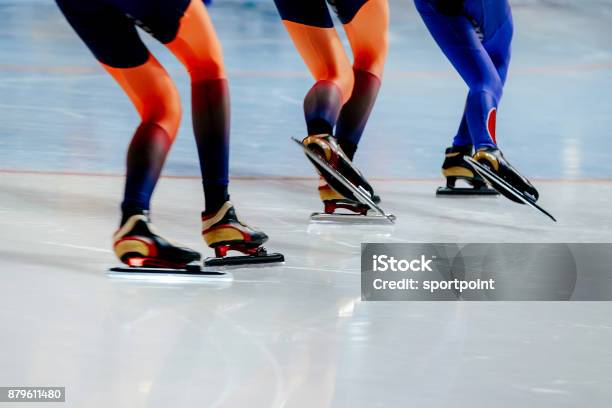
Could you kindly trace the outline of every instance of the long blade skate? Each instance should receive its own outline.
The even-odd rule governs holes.
[[[229,248],[223,247],[214,249],[217,256],[205,259],[203,265],[207,267],[236,266],[242,265],[278,263],[284,262],[284,256],[279,253],[267,253],[266,249],[262,247],[255,248],[251,251],[244,249]],[[242,252],[248,254],[243,256],[226,256],[228,250],[232,249],[239,250]]]
[[[474,170],[497,190],[503,195],[505,195],[504,192],[511,195],[530,207],[534,208],[547,216],[556,223],[558,221],[551,214],[538,205],[529,197],[522,193],[489,169],[478,162],[469,156],[465,156],[464,160],[474,168]]]
[[[320,223],[332,223],[336,224],[339,223],[371,225],[379,224],[383,223],[388,224],[390,220],[395,221],[396,217],[392,214],[386,214],[384,217],[377,214],[373,215],[369,214],[364,215],[360,215],[344,213],[334,213],[332,214],[317,212],[311,214],[310,220]]]
[[[441,168],[443,177],[446,179],[446,186],[438,188],[435,195],[439,197],[474,196],[497,196],[500,194],[494,189],[490,188],[482,177],[473,169],[471,165],[461,159],[465,156],[472,156],[473,152],[473,145],[466,145],[464,146],[454,146],[448,147],[445,151],[444,160]],[[457,186],[457,182],[465,183],[466,187]]]
[[[496,190],[487,188],[480,188],[458,187],[438,187],[436,192],[436,196],[445,196],[449,197],[464,196],[491,196],[495,197],[499,195],[499,194]]]
[[[470,187],[457,187],[453,184],[447,183],[447,186],[443,187],[439,187],[436,191],[436,196],[440,197],[475,196],[485,196],[494,197],[499,196],[499,192],[494,189],[488,187],[486,184],[482,185],[477,185]]]
[[[363,187],[359,186],[357,187],[350,182],[346,177],[337,171],[315,153],[302,144],[297,138],[290,138],[299,145],[307,156],[309,158],[335,178],[338,181],[346,188],[353,193],[359,202],[367,206],[380,216],[384,218],[388,223],[395,224],[395,216],[385,213],[372,199],[367,191]]]
[[[262,231],[248,225],[239,218],[233,205],[230,201],[226,201],[215,213],[208,214],[202,213],[202,234],[206,244],[215,251],[215,257],[205,259],[203,265],[209,267],[233,266],[255,264],[266,264],[284,262],[284,255],[277,253],[268,253],[262,245],[268,240],[268,236]],[[228,256],[228,251],[236,251],[246,255],[240,256]]]
[[[209,271],[203,270],[200,264],[192,263],[184,266],[165,264],[159,264],[155,266],[151,264],[138,266],[124,266],[109,268],[110,273],[117,273],[129,275],[132,274],[158,274],[179,275],[202,276],[208,276],[212,277],[225,275],[225,273],[216,271]]]

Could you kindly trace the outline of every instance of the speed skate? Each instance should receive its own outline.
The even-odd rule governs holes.
[[[470,196],[474,197],[485,196],[497,196],[500,194],[494,189],[490,188],[479,174],[472,169],[471,165],[463,160],[464,157],[473,155],[473,145],[465,146],[451,146],[445,150],[445,154],[444,161],[442,165],[442,174],[446,180],[446,186],[437,188],[436,197],[461,197]],[[456,186],[459,181],[463,182],[466,186]]]
[[[284,262],[284,255],[277,253],[268,254],[263,245],[269,238],[263,231],[249,225],[240,219],[231,201],[226,201],[218,210],[209,214],[202,213],[202,236],[207,245],[215,251],[215,258],[209,258],[204,261],[204,266],[230,266]],[[228,251],[236,251],[245,255],[239,256],[228,256]]]
[[[167,266],[151,267],[121,266],[110,268],[109,272],[114,274],[137,275],[143,275],[147,274],[160,275],[164,274],[169,275],[183,275],[209,277],[220,277],[226,275],[224,272],[204,270],[199,263],[193,263],[187,265],[176,267]]]
[[[339,223],[362,224],[368,225],[371,224],[386,224],[384,225],[394,224],[396,219],[395,215],[391,214],[387,214],[381,215],[378,211],[367,208],[364,213],[358,214],[347,212],[313,212],[310,217],[310,220],[317,223]]]
[[[500,195],[495,189],[490,188],[483,183],[481,184],[477,184],[475,183],[468,187],[458,187],[456,184],[457,179],[453,178],[448,178],[447,183],[445,187],[439,187],[436,191],[436,196],[441,197],[446,197],[475,196],[479,197],[486,196],[495,197]]]
[[[204,267],[210,267],[235,266],[268,264],[281,263],[285,261],[284,255],[279,253],[268,253],[266,249],[261,247],[250,249],[243,249],[231,248],[225,249],[215,248],[216,257],[212,257],[204,259]],[[228,249],[234,249],[247,254],[240,256],[226,256]]]
[[[319,156],[296,138],[291,139],[300,146],[306,155],[315,165],[319,171],[325,172],[332,177],[352,194],[356,201],[350,200],[338,200],[332,203],[325,203],[324,212],[316,212],[312,213],[310,219],[315,222],[330,223],[342,223],[347,222],[353,224],[394,224],[396,219],[395,215],[386,213],[381,207],[376,204],[369,192],[360,186],[356,186]],[[344,209],[352,212],[340,213],[336,213],[336,209]]]
[[[474,170],[502,195],[513,201],[527,205],[541,212],[555,222],[557,222],[556,218],[537,204],[535,202],[532,198],[520,191],[504,180],[484,165],[468,156],[464,156],[464,160],[475,169]]]

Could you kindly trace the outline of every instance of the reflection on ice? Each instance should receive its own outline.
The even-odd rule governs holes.
[[[234,279],[232,273],[227,273],[223,275],[198,275],[188,274],[156,273],[134,272],[115,272],[110,270],[105,273],[109,279],[120,281],[132,281],[140,283],[148,283],[166,285],[178,284],[180,285],[189,284],[213,286],[218,286],[222,288],[230,288]]]

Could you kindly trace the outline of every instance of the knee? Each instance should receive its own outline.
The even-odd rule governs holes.
[[[185,67],[194,81],[225,78],[225,74],[222,48],[215,31],[214,27],[205,7],[201,1],[192,0],[182,18],[178,32],[175,38],[166,45]]]
[[[226,78],[226,74],[223,60],[221,55],[212,55],[204,58],[201,58],[196,61],[192,61],[187,65],[187,69],[193,82],[197,81]]]
[[[171,140],[175,138],[181,121],[182,111],[179,94],[173,83],[168,84],[160,87],[156,87],[150,97],[145,100],[141,115],[142,121],[146,123],[155,123],[164,129],[168,134]]]
[[[386,33],[377,41],[378,47],[366,47],[355,51],[353,68],[366,71],[380,78],[383,73],[388,51],[388,39]]]
[[[501,81],[502,80],[497,80],[492,83],[488,84],[483,90],[486,92],[490,93],[496,100],[498,103],[501,98],[503,94],[503,85]]]
[[[345,24],[345,29],[354,57],[353,67],[356,69],[369,72],[379,77],[382,75],[388,50],[388,38],[389,16],[388,4],[386,0],[368,0],[363,6],[351,22]]]
[[[475,86],[470,86],[470,91],[472,94],[485,93],[489,94],[495,99],[496,103],[500,100],[503,94],[503,84],[500,78],[492,78],[487,80],[474,85]]]
[[[316,78],[317,82],[323,81],[327,81],[331,82],[339,88],[342,99],[342,104],[347,102],[353,92],[353,87],[355,84],[355,76],[349,64],[337,69],[328,69],[327,75],[317,75]]]

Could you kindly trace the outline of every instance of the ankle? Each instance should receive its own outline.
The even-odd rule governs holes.
[[[355,153],[357,149],[357,144],[354,143],[350,141],[342,139],[343,140],[338,140],[338,142],[342,150],[351,161],[353,160]]]
[[[205,209],[203,213],[205,216],[216,213],[228,200],[229,202],[228,185],[204,185],[205,205]]]
[[[122,204],[121,209],[121,213],[122,213],[121,217],[120,226],[123,226],[128,220],[130,218],[135,215],[143,215],[148,218],[149,214],[149,210],[138,206],[134,206]]]

